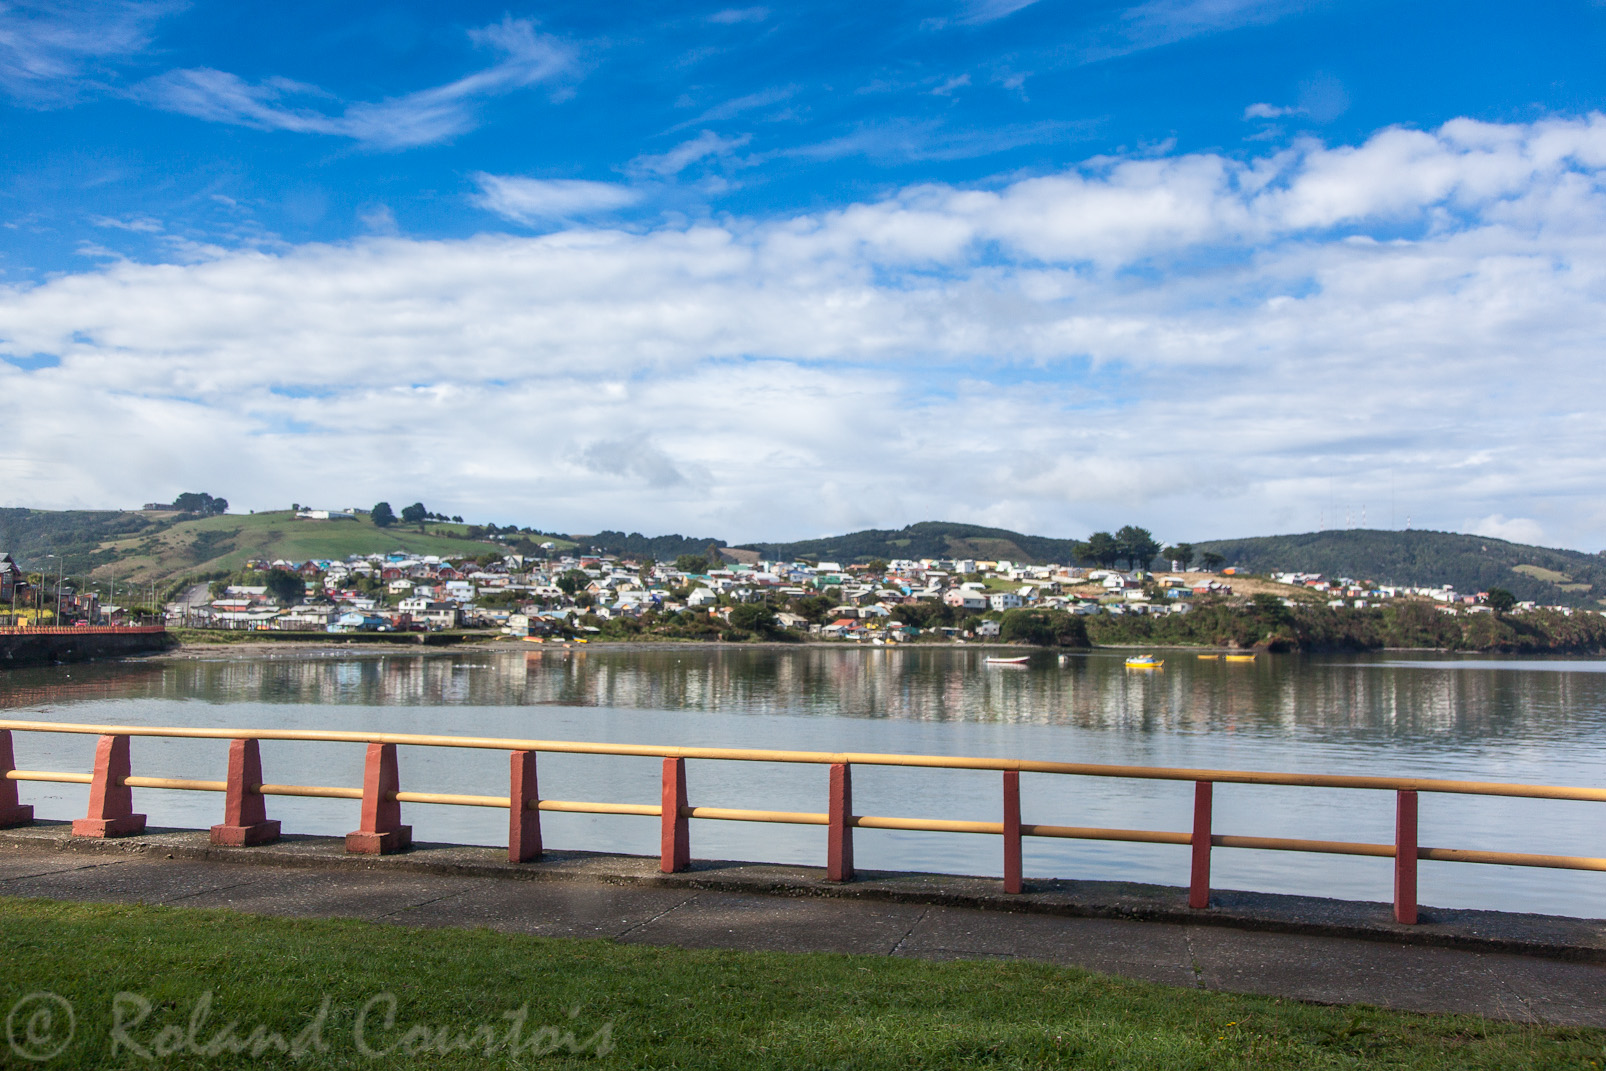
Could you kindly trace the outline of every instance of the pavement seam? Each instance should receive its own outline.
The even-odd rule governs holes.
[[[377,915],[364,917],[376,920],[386,919],[403,913],[451,899],[460,898],[485,887],[488,883],[486,879],[482,879],[469,888],[447,893],[414,903],[407,904],[392,911]]]
[[[1549,1022],[1529,1001],[1518,988],[1510,984],[1506,977],[1491,964],[1484,967],[1484,971],[1495,986],[1499,995],[1495,1005],[1503,1014],[1508,1007],[1507,998],[1515,1002],[1526,1014],[1531,1021],[1538,1024],[1545,1024]],[[1478,954],[1480,961],[1485,958]],[[1516,1016],[1506,1016],[1515,1020]]]
[[[627,928],[623,931],[614,936],[614,940],[620,940],[652,924],[670,913],[679,909],[699,899],[700,893],[694,893],[690,897],[666,908],[650,918]]]
[[[35,878],[63,874],[67,874],[102,866],[111,865],[122,861],[113,861],[109,862],[99,862],[76,866],[71,866],[34,873],[17,875],[0,879],[0,886],[13,881],[23,881]]]
[[[222,886],[196,890],[172,897],[167,898],[156,902],[163,904],[170,904],[183,900],[215,893],[223,892],[259,883],[261,879],[257,878]]]
[[[1202,990],[1207,988],[1204,977],[1202,967],[1195,949],[1192,937],[1192,931],[1190,927],[1183,927],[1183,935],[1189,958],[1188,966],[1193,974],[1195,987]]]
[[[930,906],[925,906],[920,914],[908,929],[887,954],[891,956],[896,955],[905,943],[924,920],[930,912]]]

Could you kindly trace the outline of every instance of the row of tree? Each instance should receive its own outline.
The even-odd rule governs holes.
[[[1148,569],[1157,556],[1176,563],[1184,570],[1198,560],[1206,569],[1219,569],[1225,560],[1220,554],[1209,550],[1199,555],[1191,543],[1183,543],[1162,547],[1147,529],[1127,524],[1114,533],[1096,531],[1085,541],[1075,544],[1079,560],[1110,568],[1122,563],[1130,570]]]

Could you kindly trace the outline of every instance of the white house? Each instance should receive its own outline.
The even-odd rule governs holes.
[[[987,598],[982,592],[966,588],[954,588],[944,593],[943,600],[946,605],[956,608],[981,611],[986,610],[988,605]]]
[[[988,597],[988,604],[990,609],[996,611],[1003,611],[1020,607],[1023,603],[1021,596],[1013,592],[998,592]]]

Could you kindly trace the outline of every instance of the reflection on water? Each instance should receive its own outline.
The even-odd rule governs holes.
[[[132,662],[16,671],[0,676],[0,706],[13,718],[156,724],[369,729],[684,744],[997,755],[1135,764],[1347,772],[1606,785],[1606,661],[1290,656],[1233,664],[1171,651],[1161,672],[1128,672],[1119,656],[1036,654],[1028,667],[985,666],[981,651],[946,649],[715,649],[690,647]],[[1597,805],[1438,796],[1423,801],[1423,841],[1437,845],[1604,856]],[[1218,829],[1222,832],[1390,841],[1393,803],[1383,795],[1224,786],[1218,790]],[[1424,902],[1606,915],[1606,875],[1425,863]],[[1188,797],[1182,785],[1039,777],[1026,779],[1026,820],[1186,830]],[[1389,891],[1387,862],[1222,850],[1215,863],[1220,885],[1384,899]],[[992,776],[866,770],[854,776],[864,813],[991,818],[998,804]],[[695,802],[821,811],[820,771],[704,762],[693,767]],[[1187,862],[1173,848],[1032,842],[1027,851],[1029,872],[1181,883]],[[862,865],[994,873],[999,845],[992,838],[862,832]],[[652,800],[652,764],[556,756],[543,759],[543,789],[581,799]],[[697,823],[698,855],[818,861],[818,831]],[[505,774],[501,756],[417,751],[403,756],[409,786],[480,792]],[[552,841],[563,846],[652,851],[646,820],[553,816]],[[271,748],[271,756],[329,784],[355,784],[360,753],[294,743]],[[411,809],[420,836],[494,843],[501,831],[491,816],[449,808]],[[204,744],[138,742],[135,759],[141,773],[173,763],[189,776],[218,762]],[[145,792],[140,801],[155,821],[204,826],[217,802],[189,794]],[[288,829],[344,833],[355,817],[335,801],[283,801]],[[88,741],[21,733],[18,761],[87,763]],[[28,787],[43,816],[69,818],[83,796],[76,786]]]

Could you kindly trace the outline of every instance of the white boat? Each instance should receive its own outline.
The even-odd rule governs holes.
[[[1127,668],[1140,669],[1155,669],[1163,666],[1163,661],[1150,654],[1131,656],[1126,658],[1124,663]]]
[[[990,656],[984,659],[987,664],[1010,665],[1023,665],[1028,663],[1030,656],[1006,657],[996,657]]]

